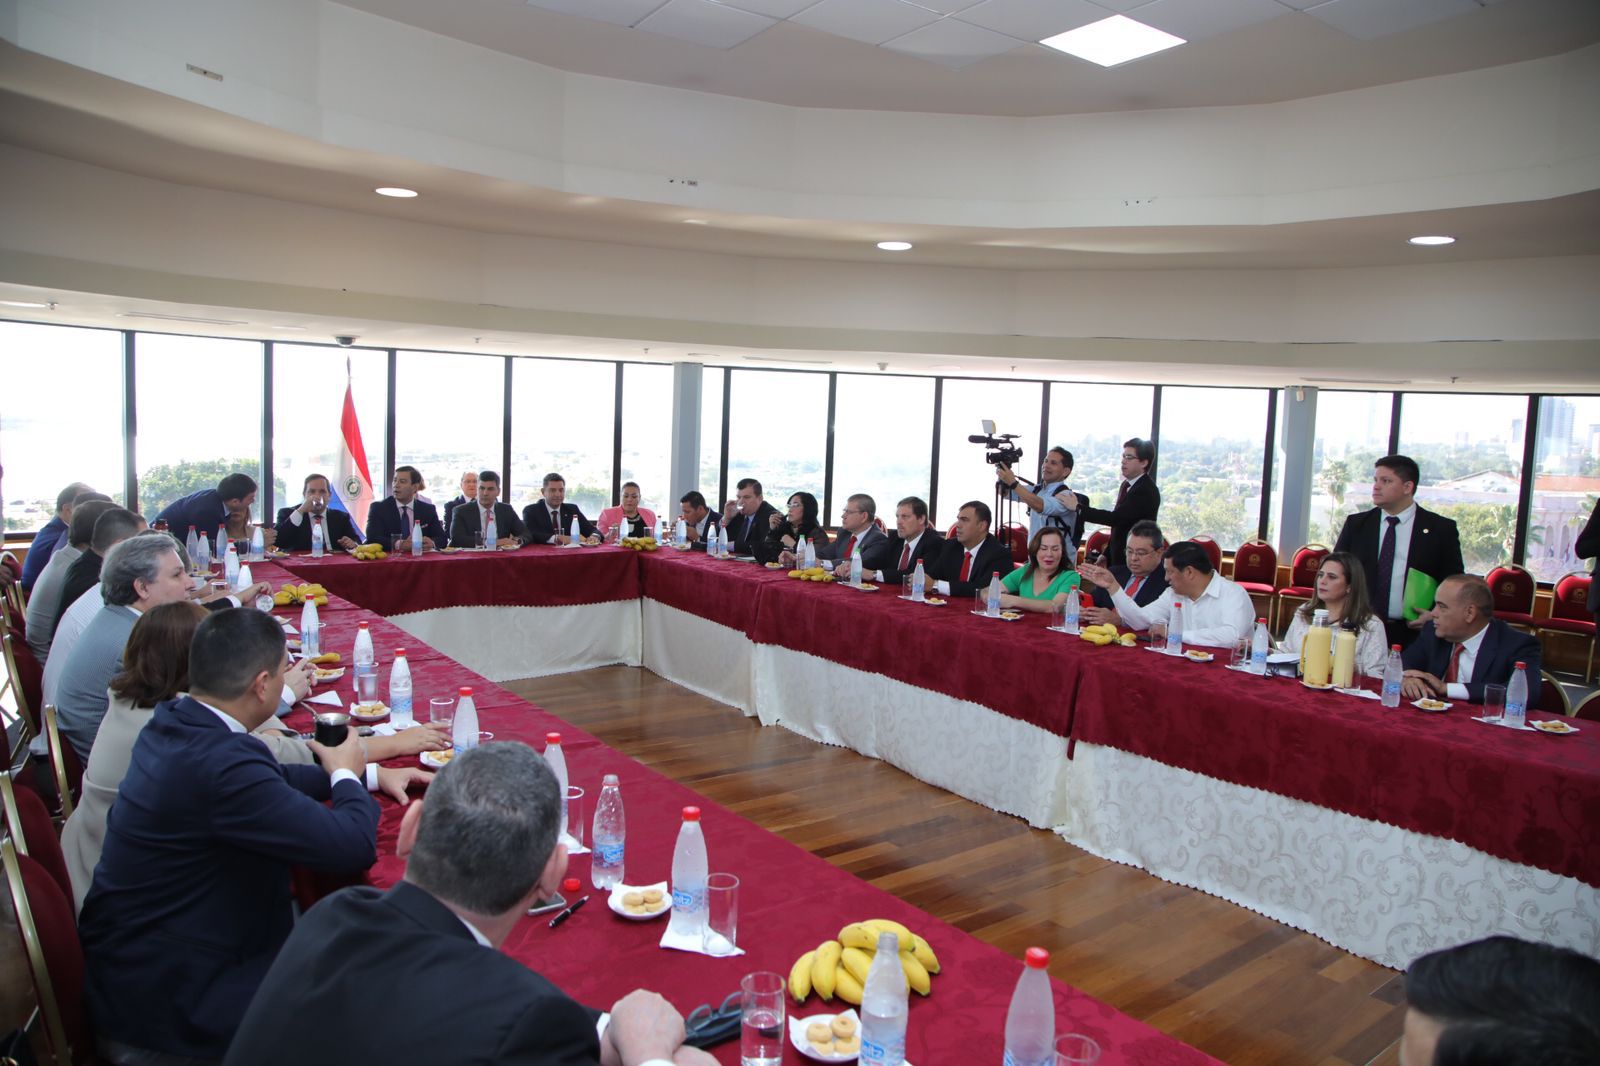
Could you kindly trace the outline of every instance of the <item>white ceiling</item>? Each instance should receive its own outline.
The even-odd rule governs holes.
[[[1023,116],[1275,102],[1561,54],[1600,40],[1600,4],[1592,0],[452,0],[342,0],[350,7],[564,70],[805,107]],[[1190,40],[1189,44],[1108,70],[1030,42],[1121,12]]]

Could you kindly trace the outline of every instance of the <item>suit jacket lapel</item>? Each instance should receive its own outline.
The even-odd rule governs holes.
[[[1479,679],[1479,675],[1484,673],[1486,665],[1490,663],[1498,653],[1499,633],[1494,621],[1491,621],[1485,631],[1484,635],[1474,659],[1472,677],[1464,679],[1457,679],[1463,683],[1472,682],[1476,683]]]

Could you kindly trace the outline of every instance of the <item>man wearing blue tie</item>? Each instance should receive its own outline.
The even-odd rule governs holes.
[[[407,465],[396,468],[392,483],[392,496],[373,504],[369,510],[366,533],[366,543],[376,543],[388,550],[393,548],[397,539],[410,543],[414,526],[421,526],[424,550],[432,550],[444,546],[446,537],[434,505],[417,497],[426,486],[418,468]]]

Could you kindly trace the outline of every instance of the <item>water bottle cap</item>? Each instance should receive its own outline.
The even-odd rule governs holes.
[[[561,734],[558,732],[548,732],[546,736],[547,744],[552,744],[559,745],[561,742]]]
[[[1049,954],[1047,950],[1037,947],[1029,947],[1025,953],[1025,963],[1028,968],[1037,969],[1044,969],[1049,963]]]
[[[562,889],[564,892],[573,893],[580,891],[582,884],[580,880],[576,878],[567,878],[562,883]]]
[[[1516,661],[1514,665],[1516,669],[1525,669],[1527,664],[1523,661]]]
[[[399,648],[395,649],[395,659],[402,659],[406,657],[407,652],[405,648]]]
[[[1265,624],[1267,620],[1264,618],[1258,618],[1257,621],[1258,624]],[[1327,612],[1323,612],[1324,614]]]
[[[604,774],[602,782],[603,786],[611,786],[619,784],[619,779],[617,774]]]
[[[685,822],[699,822],[701,815],[700,807],[694,806],[685,806],[682,811],[682,817]]]
[[[364,621],[359,623],[358,628],[362,630],[368,629],[368,623]]]
[[[1401,645],[1397,644],[1392,644],[1390,650],[1394,652],[1398,652],[1402,650]]]
[[[459,696],[470,698],[472,695],[472,688],[468,687],[461,687],[459,690]]]

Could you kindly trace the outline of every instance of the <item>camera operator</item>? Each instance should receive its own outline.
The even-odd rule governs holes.
[[[1072,453],[1058,445],[1047,452],[1041,465],[1039,483],[1030,489],[1024,479],[1018,477],[1008,463],[995,463],[995,470],[1001,482],[1008,490],[1010,498],[1025,505],[1029,511],[1029,540],[1043,528],[1059,528],[1074,547],[1078,545],[1080,525],[1077,509],[1065,506],[1057,497],[1057,493],[1071,493],[1068,483],[1074,464]],[[1087,502],[1084,497],[1077,502]]]

